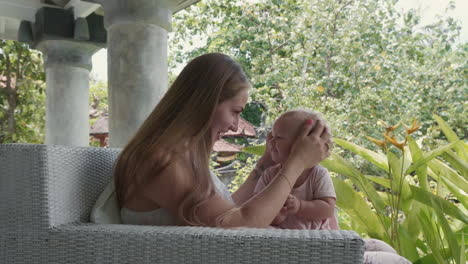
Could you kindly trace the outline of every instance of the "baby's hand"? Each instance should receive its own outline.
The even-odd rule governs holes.
[[[272,225],[277,226],[275,225],[280,225],[286,218],[288,214],[288,210],[286,206],[283,206],[280,210],[280,211],[273,221],[272,224]]]
[[[288,212],[288,213],[293,214],[297,214],[300,209],[301,205],[301,201],[295,196],[291,194],[290,193],[285,203],[286,208],[287,206]]]

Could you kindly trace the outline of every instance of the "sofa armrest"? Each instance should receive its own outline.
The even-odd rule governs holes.
[[[91,210],[99,195],[112,178],[112,166],[121,150],[117,149],[63,146],[31,144],[0,144],[0,199],[3,203],[0,203],[0,234],[5,234],[21,236],[32,233],[39,234],[51,227],[74,222],[88,222]]]
[[[64,225],[51,229],[48,240],[49,256],[53,259],[60,259],[67,263],[74,263],[75,259],[80,259],[80,263],[354,263],[362,263],[364,250],[364,241],[354,231],[304,230],[287,230],[250,228],[228,229],[201,227],[166,227],[123,225],[104,225],[88,224],[74,224]]]

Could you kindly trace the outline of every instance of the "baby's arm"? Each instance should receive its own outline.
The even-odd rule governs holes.
[[[325,219],[334,216],[335,212],[336,199],[336,195],[331,177],[326,169],[318,165],[316,168],[310,171],[309,177],[313,177],[313,183],[309,185],[311,189],[306,191],[313,193],[315,198],[311,200],[301,200],[292,195],[289,195],[286,203],[289,211],[297,215],[311,220],[316,219]]]
[[[310,201],[300,200],[300,207],[296,214],[297,215],[309,220],[320,219],[325,219],[334,216],[334,213],[336,201],[335,198],[328,197],[324,198],[315,199]]]

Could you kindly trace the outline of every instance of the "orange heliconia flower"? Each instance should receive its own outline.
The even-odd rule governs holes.
[[[414,119],[411,127],[409,128],[405,125],[403,124],[404,128],[405,126],[406,132],[409,135],[413,133],[418,130],[421,126],[421,124],[417,124],[417,119]]]
[[[386,143],[387,145],[386,141],[378,140],[374,138],[367,136],[366,136],[368,140],[369,140],[379,146],[379,147],[386,148]]]
[[[400,122],[393,126],[388,125],[387,123],[381,120],[378,121],[382,124],[383,124],[386,130],[386,134],[390,134],[388,133],[394,130],[400,126],[401,122]]]
[[[400,122],[395,125],[393,126],[388,126],[384,129],[386,129],[386,134],[387,134],[392,131],[399,127],[401,123]]]
[[[389,142],[401,150],[404,151],[404,147],[406,144],[407,140],[405,138],[405,141],[401,142],[402,143],[397,142],[396,137],[392,135],[391,137],[386,134],[384,134],[384,136],[388,142]]]

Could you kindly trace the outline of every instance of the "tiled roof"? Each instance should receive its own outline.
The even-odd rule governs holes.
[[[91,128],[90,131],[90,135],[99,134],[108,134],[109,131],[108,126],[108,116],[107,115],[99,117]]]
[[[230,143],[222,139],[219,139],[221,140],[216,141],[213,147],[213,150],[216,152],[225,152],[236,153],[241,152],[241,146],[240,146],[233,144]]]
[[[254,137],[256,136],[256,133],[253,125],[244,119],[243,118],[239,118],[238,130],[234,132],[235,131],[230,131],[223,135],[229,137],[234,137],[239,136],[239,137],[243,136]]]

